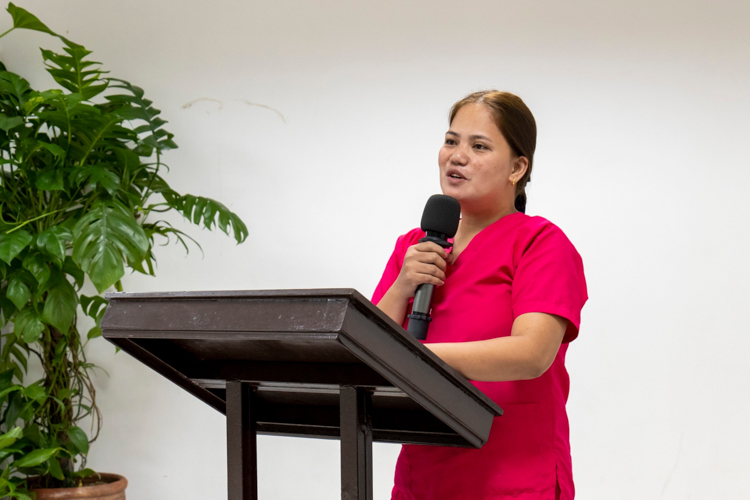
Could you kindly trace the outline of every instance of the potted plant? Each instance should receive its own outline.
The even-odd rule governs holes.
[[[217,227],[240,243],[247,238],[247,228],[237,215],[215,200],[174,192],[163,177],[163,152],[177,147],[159,114],[141,89],[124,80],[106,77],[99,63],[89,60],[90,51],[50,30],[35,16],[11,3],[7,9],[14,23],[0,38],[18,28],[40,31],[61,39],[64,53],[41,50],[46,69],[62,88],[36,92],[24,78],[0,66],[0,325],[3,329],[0,367],[0,498],[29,499],[31,494],[45,499],[45,489],[80,488],[91,482],[108,482],[113,476],[100,475],[85,466],[89,446],[98,436],[101,421],[91,377],[92,364],[86,360],[85,345],[102,334],[99,326],[107,302],[100,294],[113,286],[119,291],[126,268],[153,276],[155,260],[153,248],[159,239],[186,244],[187,234],[154,216],[172,209],[208,229]],[[39,364],[43,374],[39,380],[26,381],[29,360]],[[94,326],[84,336],[79,332],[77,319],[83,315],[92,318]],[[88,297],[80,292],[87,278],[99,292]],[[93,420],[90,436],[77,424],[86,416]]]

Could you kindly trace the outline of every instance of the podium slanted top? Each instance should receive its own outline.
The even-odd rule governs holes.
[[[358,292],[352,289],[227,291],[106,294],[110,302],[101,324],[103,337],[217,410],[226,413],[226,381],[241,380],[255,385],[257,397],[257,430],[262,434],[327,438],[339,437],[339,393],[342,386],[364,387],[372,395],[372,440],[384,442],[480,447],[487,441],[493,418],[502,414],[501,408],[388,317]]]

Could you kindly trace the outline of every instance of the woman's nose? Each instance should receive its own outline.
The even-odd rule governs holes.
[[[468,155],[464,149],[459,147],[454,150],[451,160],[454,164],[461,165],[465,165],[468,160]]]

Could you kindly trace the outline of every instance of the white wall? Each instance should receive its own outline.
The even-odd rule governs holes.
[[[581,334],[569,350],[571,437],[578,499],[734,499],[750,497],[747,413],[750,409],[750,338],[742,311],[750,278],[748,212],[750,109],[750,3],[738,1],[411,1],[192,1],[17,0],[54,29],[85,45],[112,73],[144,87],[166,118],[180,148],[167,156],[174,188],[220,199],[243,217],[251,230],[248,242],[238,247],[226,236],[187,228],[203,244],[205,259],[195,250],[185,257],[179,248],[159,248],[158,278],[131,276],[124,281],[128,291],[349,287],[371,294],[397,235],[417,225],[427,195],[438,192],[436,159],[450,104],[470,91],[492,86],[521,94],[536,116],[540,132],[528,212],[547,217],[565,230],[584,258],[591,299],[584,310]],[[102,340],[89,355],[111,374],[96,379],[106,427],[91,453],[90,466],[127,475],[130,499],[225,498],[224,418]],[[337,498],[339,485],[337,442],[264,437],[259,443],[261,499]],[[19,32],[0,40],[0,56],[10,70],[26,75],[36,87],[50,86],[36,46],[58,46],[45,35]],[[376,498],[387,498],[398,447],[375,446]]]

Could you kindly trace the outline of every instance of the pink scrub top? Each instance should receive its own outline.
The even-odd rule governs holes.
[[[480,449],[413,445],[404,445],[397,462],[392,500],[457,500],[461,499],[570,500],[574,498],[567,413],[565,409],[569,388],[569,377],[564,364],[568,343],[577,337],[580,323],[580,312],[588,297],[581,258],[562,230],[543,218],[528,216],[519,212],[501,218],[477,234],[448,270],[445,284],[434,291],[427,343],[477,341],[510,335],[514,319],[523,313],[538,312],[558,315],[570,321],[559,351],[551,367],[541,376],[532,380],[501,382],[471,382],[503,408],[504,415],[494,419],[488,442]],[[400,237],[373,296],[376,305],[397,278],[407,249],[425,235],[421,230],[415,229]]]

